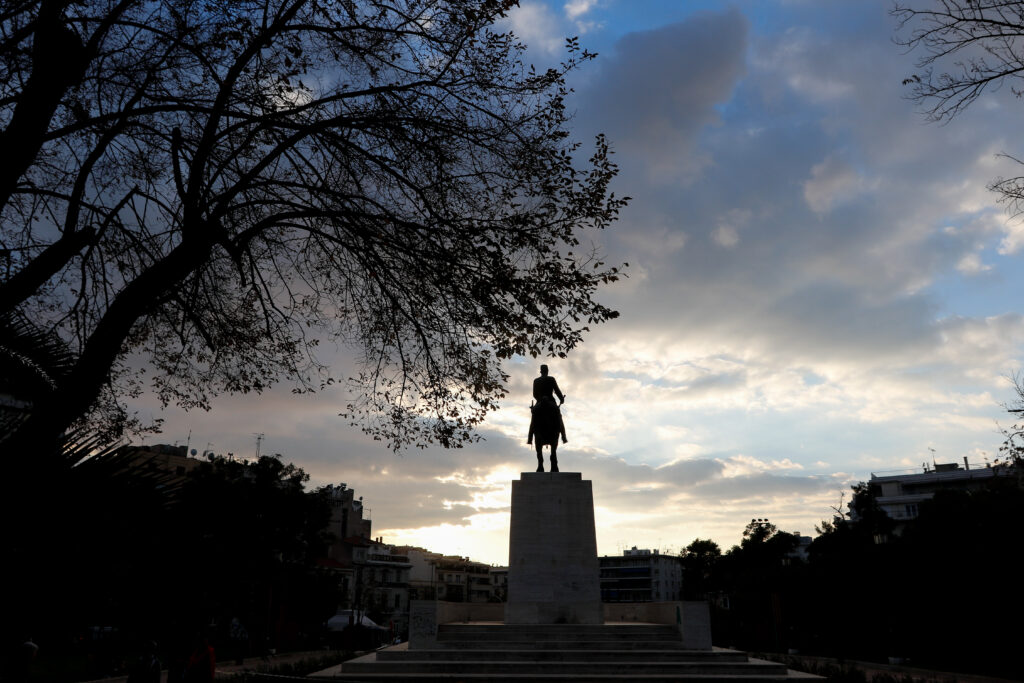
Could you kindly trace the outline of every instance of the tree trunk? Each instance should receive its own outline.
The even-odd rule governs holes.
[[[42,145],[51,120],[65,92],[83,78],[87,64],[84,46],[77,34],[66,26],[61,16],[60,3],[43,1],[33,38],[32,71],[6,129],[0,135],[0,149],[4,149],[4,163],[0,165],[0,206],[6,206],[19,180],[33,162]]]
[[[98,397],[122,349],[125,340],[138,320],[151,311],[158,302],[207,259],[214,242],[209,231],[200,230],[198,239],[183,242],[125,287],[116,297],[89,338],[72,371],[56,390],[33,406],[29,418],[6,440],[5,445],[53,444],[78,419],[86,414]]]

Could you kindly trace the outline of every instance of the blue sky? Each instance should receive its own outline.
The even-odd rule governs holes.
[[[894,43],[888,2],[785,0],[734,3],[576,0],[569,2],[523,2],[506,21],[530,46],[529,58],[540,66],[559,60],[565,35],[574,35],[600,56],[574,76],[574,135],[584,143],[601,130],[612,140],[621,172],[614,191],[635,198],[616,225],[597,237],[609,263],[629,262],[629,278],[602,292],[602,300],[622,312],[620,319],[596,329],[569,359],[549,363],[567,396],[565,416],[570,442],[560,454],[564,471],[579,471],[594,483],[599,552],[606,554],[634,545],[675,551],[699,536],[731,546],[752,517],[767,517],[784,529],[809,534],[851,484],[878,471],[919,466],[925,460],[982,462],[997,456],[1002,404],[1014,398],[1007,378],[1021,367],[1024,322],[1014,295],[1023,290],[1024,225],[1007,217],[985,185],[1017,170],[998,153],[1022,154],[1017,136],[1022,104],[1006,89],[989,94],[948,125],[929,124],[907,98],[901,80],[914,70],[914,59]],[[192,447],[252,456],[257,432],[265,434],[263,448],[303,465],[317,484],[345,481],[372,510],[375,535],[500,564],[507,560],[509,481],[534,466],[532,452],[524,443],[535,360],[510,363],[511,395],[482,429],[486,442],[453,452],[431,449],[395,455],[337,417],[346,403],[342,391],[295,397],[285,387],[257,397],[221,397],[210,413],[164,412],[165,432],[148,442],[191,442]]]

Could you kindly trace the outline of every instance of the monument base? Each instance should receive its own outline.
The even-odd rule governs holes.
[[[603,620],[591,482],[582,478],[580,473],[522,473],[520,481],[512,481],[508,598],[505,613],[505,624],[602,624]]]

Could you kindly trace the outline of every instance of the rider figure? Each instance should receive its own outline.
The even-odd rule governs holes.
[[[548,376],[548,365],[540,365],[541,376],[535,379],[533,385],[533,395],[538,404],[547,403],[553,406],[558,415],[559,428],[562,443],[567,443],[564,425],[559,407],[564,401],[564,397],[554,377]],[[532,419],[527,443],[532,443],[534,432]],[[555,404],[554,396],[558,397],[559,403]]]

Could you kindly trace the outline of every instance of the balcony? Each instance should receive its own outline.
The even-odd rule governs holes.
[[[371,564],[379,564],[402,565],[409,567],[412,566],[408,556],[385,554],[368,554],[368,562]]]

